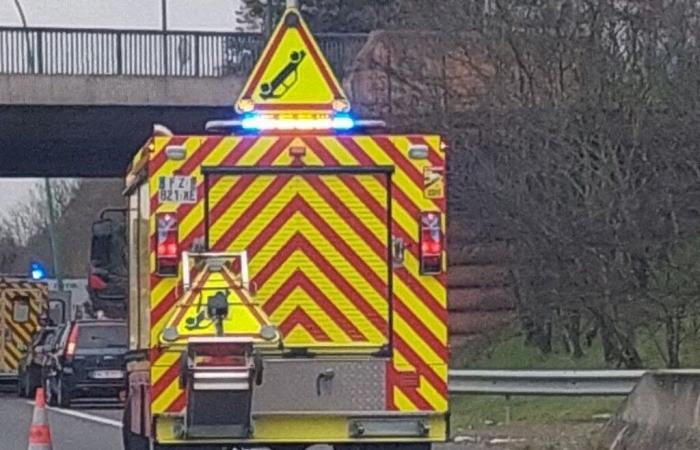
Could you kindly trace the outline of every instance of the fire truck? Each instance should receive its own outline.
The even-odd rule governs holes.
[[[176,135],[161,126],[136,154],[126,175],[130,352],[127,365],[128,390],[123,423],[124,448],[128,450],[186,448],[237,448],[304,449],[316,444],[332,444],[336,450],[394,449],[425,450],[448,437],[447,361],[445,148],[438,134],[390,134],[381,121],[354,119],[346,96],[298,10],[291,6],[285,13],[238,99],[235,118],[209,122],[202,135]]]
[[[47,284],[43,282],[14,277],[0,278],[0,381],[15,381],[20,360],[32,341],[33,336],[39,328],[41,315],[48,315],[48,308],[49,296]]]

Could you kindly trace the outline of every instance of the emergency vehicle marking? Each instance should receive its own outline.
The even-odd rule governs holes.
[[[306,147],[303,163],[310,166],[359,166],[396,165],[397,169],[392,178],[392,234],[407,243],[404,267],[394,269],[393,292],[394,315],[393,326],[394,363],[389,363],[387,382],[388,391],[387,408],[404,411],[447,411],[447,325],[445,276],[423,277],[419,275],[419,213],[428,210],[445,211],[445,199],[426,199],[423,194],[424,182],[423,170],[427,166],[445,166],[438,138],[377,136],[373,137],[332,136],[314,137],[211,137],[185,138],[190,158],[198,157],[198,164],[167,161],[163,154],[166,145],[174,145],[178,138],[158,139],[149,167],[150,177],[175,173],[195,176],[198,182],[197,191],[201,199],[205,194],[204,177],[195,170],[197,166],[289,166],[293,159],[288,152],[289,147]],[[278,271],[282,276],[276,287],[283,292],[268,301],[264,308],[286,335],[292,332],[297,340],[314,340],[320,343],[339,341],[363,343],[375,339],[388,327],[387,319],[377,312],[377,305],[359,296],[352,282],[320,258],[325,252],[313,253],[319,238],[328,243],[330,239],[322,233],[335,231],[321,222],[314,222],[313,231],[294,235],[287,231],[285,253],[303,265],[313,261],[324,283],[334,284],[338,298],[352,302],[360,323],[333,310],[332,305],[340,305],[335,296],[327,295],[333,301],[330,306],[294,269],[269,256],[258,258],[267,259],[268,270],[260,269],[256,276],[273,277]],[[381,248],[386,259],[386,240],[376,228],[365,224],[386,217],[385,200],[380,180],[372,178],[360,182],[349,176],[328,185],[321,176],[318,180],[304,176],[305,188],[315,199],[338,208],[333,214],[344,218],[344,232],[362,236],[366,254],[376,258]],[[268,204],[290,181],[278,176],[261,181],[254,177],[211,177],[209,192],[226,192],[210,204],[211,215],[221,217],[235,198],[245,198],[246,204]],[[179,359],[172,353],[155,348],[152,352],[152,413],[181,412],[185,405],[184,393],[178,386]],[[251,254],[257,254],[265,241],[278,238],[270,235],[274,230],[266,226],[273,218],[264,219],[255,214],[243,214],[238,221],[233,232],[222,231],[218,245],[231,245],[238,233],[243,232]],[[153,275],[151,327],[156,336],[162,331],[167,317],[178,297],[177,281]],[[195,205],[180,205],[177,209],[181,245],[184,250],[205,234],[203,201]],[[312,313],[296,304],[283,309],[278,304],[286,291],[303,290],[316,301]],[[430,148],[428,161],[411,161],[404,150],[410,142],[426,145]],[[362,272],[365,286],[376,292],[384,289],[379,269]],[[365,204],[363,218],[349,216],[343,200],[349,195]],[[279,214],[292,202],[299,200],[288,193],[285,205],[266,206]],[[157,185],[152,184],[152,206],[158,208]],[[286,213],[302,207],[297,204],[289,207]],[[338,256],[339,252],[329,248],[329,254]],[[309,220],[298,214],[293,220]],[[346,312],[350,310],[346,305],[339,309]]]
[[[309,29],[297,12],[288,10],[273,33],[263,53],[236,103],[236,108],[239,113],[245,113],[253,111],[266,112],[332,112],[334,108],[333,102],[339,100],[349,105],[347,98]]]
[[[0,317],[0,329],[3,334],[0,338],[0,371],[6,371],[13,372],[17,371],[23,353],[19,348],[29,346],[33,336],[39,327],[39,317],[42,311],[47,306],[43,303],[48,294],[48,288],[43,284],[18,281],[4,281],[0,282],[0,305],[2,309],[2,317]],[[27,311],[27,321],[15,321],[15,301],[26,301]]]

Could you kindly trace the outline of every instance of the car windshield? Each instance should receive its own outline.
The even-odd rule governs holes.
[[[94,348],[117,347],[126,347],[128,342],[127,330],[126,326],[118,325],[111,326],[107,325],[102,325],[98,326],[81,326],[79,330],[77,346],[80,348]]]

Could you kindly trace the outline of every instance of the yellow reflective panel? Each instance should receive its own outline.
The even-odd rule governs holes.
[[[346,95],[306,24],[296,9],[289,9],[284,15],[245,86],[236,106],[238,113],[254,112],[344,112],[350,110],[350,104]]]

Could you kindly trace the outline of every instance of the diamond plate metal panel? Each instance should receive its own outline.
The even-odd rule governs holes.
[[[386,359],[359,359],[329,360],[325,359],[265,360],[263,384],[254,388],[253,401],[253,413],[276,412],[288,411],[292,412],[323,411],[380,411],[385,409],[385,381]]]

